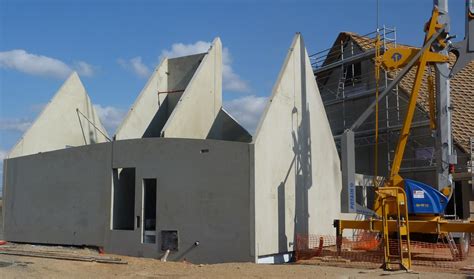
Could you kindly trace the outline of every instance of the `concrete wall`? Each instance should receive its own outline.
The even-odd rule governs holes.
[[[199,66],[180,99],[176,107],[173,111],[161,133],[163,137],[172,137],[205,139],[207,136],[219,112],[222,105],[222,47],[220,39],[216,38],[213,42],[210,49]]]
[[[250,251],[250,229],[249,144],[208,140],[170,139],[144,139],[140,141],[124,141],[114,142],[113,168],[136,167],[135,215],[143,219],[141,198],[143,194],[143,178],[157,178],[157,232],[158,242],[154,244],[142,244],[142,228],[135,227],[133,231],[108,230],[106,251],[135,256],[160,257],[165,253],[161,249],[160,230],[177,230],[179,235],[179,251],[170,253],[169,260],[186,260],[197,263],[201,262],[210,263],[237,261],[253,261]],[[194,244],[197,240],[201,244],[195,248]]]
[[[107,141],[106,137],[97,130],[89,121],[91,121],[102,133],[107,134],[101,123],[89,97],[77,74],[74,72],[64,83],[28,130],[24,134],[10,152],[8,156],[10,158],[54,150],[63,149],[70,146],[79,146],[92,143],[98,143]],[[76,108],[87,117],[88,121],[81,115],[77,113]]]
[[[133,105],[122,123],[117,130],[115,137],[116,140],[150,137],[172,137],[205,139],[208,134],[215,119],[220,110],[222,103],[222,48],[220,40],[216,38],[213,43],[208,53],[199,54],[169,59],[165,58],[155,70]]]
[[[149,138],[144,139],[117,141],[5,160],[5,221],[5,239],[9,241],[39,243],[105,246],[106,252],[136,256],[161,257],[161,230],[177,230],[179,235],[179,250],[170,254],[169,260],[186,260],[198,263],[210,263],[234,261],[254,261],[251,255],[250,202],[250,144],[222,141],[182,139]],[[113,169],[134,168],[135,178],[131,183],[134,191],[133,220],[138,216],[143,221],[143,178],[157,178],[156,244],[142,243],[143,223],[133,222],[131,229],[113,230]],[[201,245],[194,247],[196,240]],[[128,202],[125,198],[121,203]]]
[[[250,142],[252,141],[252,137],[248,131],[242,126],[225,110],[221,108],[207,136],[207,139],[213,139],[231,141]]]
[[[164,58],[156,68],[137,98],[124,119],[117,129],[115,136],[116,140],[139,138],[143,136],[151,124],[161,105],[164,101],[167,95],[168,94],[161,94],[158,96],[159,91],[168,91],[168,78],[167,74],[168,68],[168,59]],[[161,127],[157,127],[158,133],[161,131]],[[156,124],[152,126],[162,126],[163,125]],[[165,118],[164,114],[161,118]]]
[[[255,249],[258,256],[293,251],[296,233],[334,234],[333,220],[340,216],[340,204],[341,176],[339,159],[325,112],[301,35],[296,34],[267,106],[254,139],[255,149],[254,188],[255,232]]]
[[[27,156],[5,160],[4,209],[4,235],[6,240],[22,242],[75,245],[93,245],[102,246],[104,242],[104,228],[108,223],[106,213],[110,206],[105,203],[111,176],[110,172],[105,171],[111,168],[111,143],[103,143]]]

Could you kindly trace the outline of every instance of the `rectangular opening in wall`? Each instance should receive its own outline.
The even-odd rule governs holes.
[[[143,243],[156,243],[156,208],[157,186],[157,179],[143,179],[143,239]]]
[[[161,231],[161,250],[164,251],[170,250],[171,251],[178,251],[179,244],[178,231],[174,230],[165,230]]]
[[[118,168],[113,170],[112,191],[113,195],[112,200],[112,230],[134,230],[135,202],[135,168]]]

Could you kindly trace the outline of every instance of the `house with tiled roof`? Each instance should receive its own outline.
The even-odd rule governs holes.
[[[340,147],[340,135],[352,125],[355,121],[375,99],[376,90],[374,60],[375,54],[375,33],[364,35],[348,32],[340,32],[330,49],[312,55],[313,68],[334,137]],[[436,148],[433,133],[429,126],[428,103],[428,74],[434,75],[434,70],[427,69],[424,78],[407,147],[401,169],[401,175],[435,186],[436,180]],[[472,142],[474,138],[474,60],[451,79],[452,128],[454,147],[458,157],[456,171],[463,172],[469,170],[472,158]],[[416,65],[406,75],[397,86],[379,104],[379,139],[377,143],[378,155],[378,175],[386,176],[389,172],[409,98],[416,71]],[[356,172],[373,176],[375,169],[375,113],[373,113],[355,133],[356,153]],[[378,88],[380,93],[398,75],[397,71],[391,72],[382,70]],[[383,30],[382,41],[385,49],[396,46],[394,30]],[[455,56],[450,54],[450,65],[454,64]]]

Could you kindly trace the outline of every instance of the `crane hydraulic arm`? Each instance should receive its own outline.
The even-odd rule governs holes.
[[[386,69],[391,70],[402,68],[407,65],[411,58],[415,56],[418,51],[423,51],[415,66],[417,66],[416,75],[412,89],[406,113],[395,152],[395,156],[392,165],[390,175],[385,185],[391,187],[403,187],[403,179],[399,174],[400,169],[411,127],[419,94],[426,68],[435,63],[444,63],[448,61],[448,56],[434,52],[429,48],[421,50],[405,47],[398,47],[387,50],[381,57],[381,63]],[[439,14],[437,8],[435,8],[431,18],[426,27],[426,33],[424,41],[425,44],[444,26],[438,23],[438,18]],[[445,44],[444,39],[439,36],[435,41],[440,44]],[[432,127],[434,127],[435,120],[431,119]],[[434,110],[435,107],[430,107],[430,110]],[[429,113],[434,116],[434,111]]]
[[[376,194],[374,208],[375,216],[366,220],[335,220],[334,225],[337,231],[338,251],[340,251],[343,229],[354,229],[369,230],[379,232],[383,235],[384,247],[384,265],[386,269],[392,269],[394,265],[398,265],[405,269],[410,269],[411,265],[410,238],[410,232],[436,234],[447,234],[451,232],[461,232],[474,233],[474,222],[450,222],[442,217],[448,198],[440,192],[432,187],[422,183],[402,178],[399,173],[407,144],[417,104],[420,89],[427,69],[433,69],[435,65],[448,62],[449,56],[436,51],[447,47],[447,32],[445,32],[445,24],[440,22],[440,13],[436,5],[430,19],[425,26],[424,46],[420,49],[405,47],[397,47],[389,49],[377,58],[376,65],[381,65],[388,70],[395,70],[403,68],[393,82],[398,82],[407,73],[411,67],[416,66],[416,73],[398,142],[389,176],[381,187],[376,187]],[[429,95],[430,125],[432,130],[437,129],[433,80],[430,73],[428,80]],[[397,237],[398,249],[399,253],[394,256],[389,248],[389,240],[395,236]],[[358,126],[372,112],[368,109],[353,125]],[[374,101],[377,102],[387,94],[386,90]]]

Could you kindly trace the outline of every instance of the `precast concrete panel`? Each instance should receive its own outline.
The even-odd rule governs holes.
[[[156,179],[157,183],[156,234],[157,240],[154,244],[142,243],[142,227],[135,225],[134,231],[106,230],[108,241],[105,246],[106,251],[113,253],[160,258],[166,253],[161,248],[162,242],[161,231],[177,231],[179,247],[177,251],[171,251],[168,260],[179,261],[186,260],[194,263],[243,262],[254,261],[250,251],[250,233],[249,144],[243,143],[212,140],[152,138],[148,139],[117,141],[113,143],[113,168],[136,168],[135,212],[138,220],[143,220],[143,179]]]
[[[250,143],[252,141],[252,137],[248,131],[235,119],[228,113],[225,109],[221,108],[207,136],[207,139],[211,139],[231,141],[235,141],[246,142]]]
[[[202,61],[178,102],[161,133],[162,137],[175,138],[188,138],[205,139],[207,136],[219,112],[222,105],[222,47],[220,39],[216,38],[213,42],[210,49]]]
[[[169,106],[172,108],[175,108],[181,97],[183,93],[187,87],[189,83],[206,54],[206,53],[199,54],[169,59],[167,76],[168,74],[168,91],[173,93],[168,94],[167,98],[169,99]],[[169,117],[173,110],[171,109],[168,112],[167,117]]]
[[[167,73],[168,69],[168,59],[164,58],[156,68],[137,98],[124,119],[117,129],[115,136],[116,141],[117,140],[138,138],[142,138],[167,96],[167,93],[159,94],[157,92],[164,92],[168,91],[168,77]]]
[[[261,256],[288,252],[294,249],[295,237],[297,233],[306,234],[311,233],[333,235],[332,221],[340,215],[340,201],[341,181],[340,162],[325,112],[301,35],[296,34],[265,110],[254,138],[255,166],[254,176],[255,244],[256,255]]]
[[[162,129],[165,125],[199,66],[205,54],[197,54],[172,59],[164,58],[160,64],[156,68],[129,111],[127,115],[117,130],[115,137],[116,140],[150,137],[159,137]]]
[[[5,161],[5,187],[4,191],[5,239],[9,241],[70,245],[87,245],[104,247],[106,252],[126,255],[159,258],[166,252],[162,250],[163,240],[161,236],[163,231],[176,231],[179,239],[177,251],[171,251],[168,260],[186,260],[194,263],[243,262],[254,261],[251,250],[250,177],[250,145],[246,143],[211,140],[152,138],[108,142],[10,159]],[[156,179],[156,243],[147,243],[143,241],[144,215],[144,179]],[[114,202],[131,203],[132,226],[116,226]],[[134,172],[124,183],[134,194],[127,190],[126,195],[134,196],[131,201],[129,197],[115,199],[115,170]]]
[[[21,242],[70,245],[83,245],[104,246],[104,227],[108,225],[107,214],[108,206],[105,202],[107,189],[111,179],[111,147],[110,143],[97,144],[14,158],[5,160],[4,187],[4,236],[6,240]]]
[[[7,158],[12,158],[26,155],[78,146],[94,143],[107,142],[106,131],[102,125],[89,97],[76,72],[73,72],[60,88],[52,99],[46,106],[37,118],[16,144],[10,152]]]

